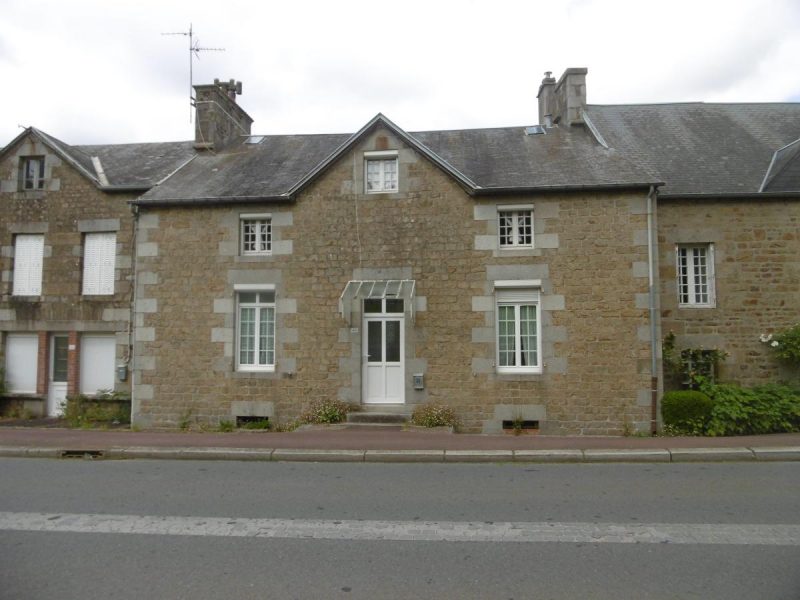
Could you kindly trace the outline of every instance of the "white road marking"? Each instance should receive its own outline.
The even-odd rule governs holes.
[[[800,546],[800,524],[724,524],[666,523],[640,524],[566,522],[491,522],[271,519],[93,514],[0,512],[0,531],[64,532],[193,536],[344,540],[359,541],[418,541],[532,543],[555,542],[580,543],[647,543]]]

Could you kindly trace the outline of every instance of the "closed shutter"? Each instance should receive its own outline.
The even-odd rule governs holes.
[[[524,289],[507,288],[505,289],[499,289],[496,291],[497,303],[538,303],[540,298],[540,292],[536,289]]]
[[[82,394],[94,395],[100,390],[114,390],[116,341],[114,335],[100,335],[82,334],[81,339],[81,350],[80,363],[81,367],[80,380],[80,390]]]
[[[116,246],[116,233],[90,233],[85,236],[84,252],[83,295],[110,295],[114,293],[114,277]]]
[[[42,273],[44,246],[44,235],[16,235],[15,242],[13,295],[22,296],[40,296],[42,289]]]
[[[6,342],[6,355],[5,374],[8,391],[14,393],[27,393],[36,394],[37,376],[38,336],[34,334],[8,334]]]

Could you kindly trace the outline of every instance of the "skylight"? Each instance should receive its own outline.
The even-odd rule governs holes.
[[[260,144],[266,136],[262,135],[250,135],[252,136],[248,136],[245,140],[244,143],[249,144]]]

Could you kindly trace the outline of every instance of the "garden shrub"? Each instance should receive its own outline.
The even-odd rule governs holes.
[[[345,420],[348,412],[355,410],[354,407],[342,401],[334,399],[320,399],[312,402],[304,413],[300,416],[300,421],[304,423],[323,424],[332,424],[339,423]]]
[[[664,425],[670,432],[689,435],[702,435],[712,415],[713,401],[707,394],[694,390],[686,390],[684,391],[673,391],[665,393],[662,399],[662,414]]]
[[[713,410],[707,426],[707,434],[712,436],[757,434],[800,431],[800,390],[773,384],[747,388],[729,384],[715,384],[704,383],[700,388],[714,401]]]
[[[430,428],[444,426],[457,427],[457,418],[452,408],[438,404],[424,404],[416,407],[413,411],[411,419],[414,425]]]

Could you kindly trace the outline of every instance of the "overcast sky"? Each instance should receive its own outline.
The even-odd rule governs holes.
[[[800,2],[796,0],[659,1],[639,0],[405,0],[388,2],[345,0],[217,1],[124,0],[3,0],[0,16],[0,147],[20,133],[19,125],[37,127],[71,144],[142,142],[193,139],[193,125],[189,123],[188,38],[161,33],[187,31],[191,22],[201,47],[225,47],[225,52],[204,52],[194,63],[194,83],[233,78],[243,81],[244,93],[238,102],[254,118],[253,133],[295,133],[354,132],[380,111],[408,131],[536,124],[538,120],[536,94],[544,72],[550,69],[557,78],[566,67],[588,67],[587,98],[593,104],[693,101],[722,102],[800,101]]]

